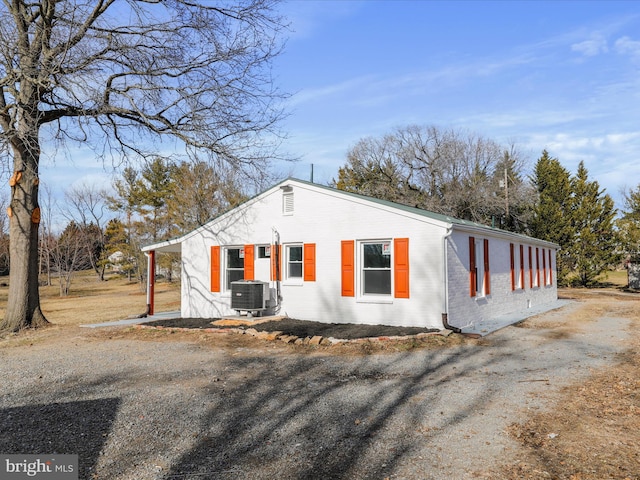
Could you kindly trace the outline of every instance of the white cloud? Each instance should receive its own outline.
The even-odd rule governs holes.
[[[626,54],[634,56],[640,56],[640,41],[633,41],[629,36],[625,36],[620,38],[615,42],[614,46],[617,52],[621,54]]]
[[[295,1],[283,3],[282,14],[291,21],[291,39],[308,39],[314,36],[326,25],[356,15],[364,5],[364,2],[358,1],[352,1],[348,2],[340,1]]]
[[[593,33],[590,39],[577,43],[571,44],[571,50],[580,53],[585,56],[590,57],[595,56],[601,53],[607,53],[608,51],[607,40],[602,34],[598,33]]]
[[[288,102],[290,107],[294,107],[304,103],[321,101],[327,97],[332,97],[349,92],[356,91],[360,91],[373,80],[371,76],[363,76],[336,83],[315,88],[308,88],[294,94]]]

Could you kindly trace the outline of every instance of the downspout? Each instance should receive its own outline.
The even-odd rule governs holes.
[[[448,312],[449,308],[448,295],[448,257],[447,252],[448,240],[452,232],[452,227],[449,227],[446,234],[443,237],[443,269],[444,291],[442,321],[444,329],[453,331],[455,333],[462,333],[460,328],[449,325],[448,320]]]
[[[280,278],[281,274],[280,269],[280,262],[279,253],[280,237],[279,233],[274,226],[272,228],[272,233],[274,241],[274,249],[271,253],[274,257],[274,277],[276,293],[276,304],[274,308],[274,312],[278,313],[280,309],[282,297],[281,296],[281,287]]]
[[[155,249],[144,253],[147,258],[147,308],[145,313],[138,315],[138,318],[144,318],[150,316],[154,314],[154,301],[155,271]]]

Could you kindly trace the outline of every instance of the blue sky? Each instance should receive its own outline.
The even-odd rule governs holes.
[[[288,137],[282,149],[301,159],[295,164],[278,165],[279,172],[308,180],[313,163],[315,181],[326,183],[337,177],[337,168],[345,164],[347,150],[363,137],[384,135],[394,128],[413,124],[462,129],[506,144],[515,143],[533,165],[545,148],[573,173],[583,159],[590,175],[620,204],[620,188],[640,185],[640,1],[504,1],[491,2],[475,1],[289,1],[282,6],[282,12],[289,18],[292,30],[283,54],[276,61],[273,72],[281,89],[292,94],[286,106],[290,114],[282,126]],[[78,182],[110,182],[100,162],[80,161],[66,169],[58,151],[55,165],[43,159],[43,180],[59,189]],[[71,151],[68,158],[82,158],[87,152]]]
[[[313,163],[315,181],[326,182],[337,177],[337,169],[345,163],[347,150],[363,137],[383,135],[396,127],[414,124],[461,129],[507,144],[514,142],[533,165],[545,148],[573,173],[583,159],[590,175],[620,204],[620,188],[638,186],[640,176],[640,2],[632,1],[529,1],[504,1],[491,2],[473,1],[454,2],[424,1],[293,1],[284,5],[284,13],[290,18],[292,31],[283,55],[277,60],[274,71],[282,88],[293,94],[288,105],[291,114],[283,126],[290,136],[283,147],[301,159],[297,165],[282,167],[307,180]]]

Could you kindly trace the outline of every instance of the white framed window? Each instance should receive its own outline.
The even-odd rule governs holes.
[[[482,298],[491,294],[491,281],[489,256],[490,250],[489,239],[479,239],[469,236],[469,253],[470,297]],[[513,244],[511,244],[511,260],[513,263]]]
[[[525,287],[522,283],[521,256],[521,246],[515,243],[514,248],[514,289],[522,289]]]
[[[475,239],[474,244],[475,250],[476,284],[476,297],[485,297],[485,274],[484,243],[484,239]]]
[[[392,293],[392,244],[391,240],[384,240],[380,241],[366,241],[360,242],[359,254],[360,276],[360,296],[384,296],[391,297]]]
[[[225,283],[227,291],[231,289],[231,282],[245,279],[244,278],[244,247],[227,247],[225,250]]]
[[[303,281],[303,248],[302,244],[293,244],[291,245],[285,245],[285,280]]]
[[[269,258],[271,257],[271,246],[269,245],[259,245],[257,248],[257,253],[258,251],[257,257],[258,259]]]

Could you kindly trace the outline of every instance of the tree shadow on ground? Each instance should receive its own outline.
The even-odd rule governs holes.
[[[232,385],[222,379],[205,387],[210,395],[211,403],[203,420],[199,441],[174,464],[164,479],[194,479],[205,478],[228,479],[252,478],[307,479],[348,479],[383,478],[393,475],[399,463],[433,439],[416,432],[422,428],[435,436],[440,429],[460,424],[483,409],[496,393],[489,388],[490,381],[466,395],[470,402],[445,415],[438,409],[446,400],[446,388],[458,378],[473,374],[477,369],[488,367],[495,359],[475,359],[478,348],[466,348],[447,353],[423,352],[420,358],[425,361],[419,368],[407,369],[408,355],[401,355],[381,363],[370,357],[357,358],[327,365],[322,358],[308,357],[289,362],[283,359],[255,358],[234,361],[234,368],[250,373],[240,382]],[[283,361],[288,374],[277,379],[265,372],[283,370]],[[458,368],[450,367],[452,356]]]
[[[103,399],[5,408],[0,411],[0,451],[6,454],[77,454],[79,462],[79,478],[90,478],[119,408],[120,402],[119,398],[107,398]]]

